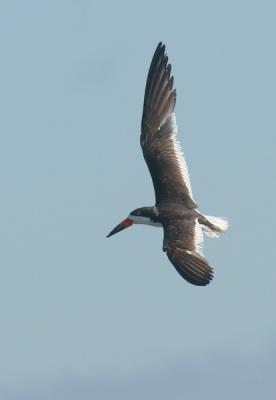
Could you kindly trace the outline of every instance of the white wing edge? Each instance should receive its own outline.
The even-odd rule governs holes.
[[[176,114],[172,113],[171,118],[171,126],[172,130],[171,139],[173,144],[173,148],[174,154],[177,160],[180,172],[182,176],[184,182],[188,189],[190,197],[193,199],[191,184],[188,169],[181,146],[178,140],[177,139],[177,127],[175,115]]]

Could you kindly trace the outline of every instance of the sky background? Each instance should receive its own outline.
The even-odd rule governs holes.
[[[275,399],[276,342],[275,284],[276,278],[275,241],[276,53],[276,3],[272,1],[121,1],[10,1],[0,1],[0,196],[1,200],[0,223],[0,398],[6,400],[167,399],[214,399]],[[231,230],[219,240],[206,239],[205,255],[215,270],[215,280],[207,287],[194,287],[181,279],[162,252],[162,230],[140,226],[129,229],[107,240],[105,235],[135,207],[154,204],[153,188],[139,145],[140,122],[146,76],[155,47],[161,39],[166,43],[177,90],[176,114],[180,139],[189,167],[194,195],[201,211],[209,215],[228,216]]]

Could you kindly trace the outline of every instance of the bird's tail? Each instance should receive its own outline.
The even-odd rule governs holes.
[[[201,215],[198,219],[199,224],[200,223],[203,230],[207,236],[212,237],[218,237],[219,233],[225,232],[228,228],[229,225],[227,220],[225,218],[210,216],[205,216]]]

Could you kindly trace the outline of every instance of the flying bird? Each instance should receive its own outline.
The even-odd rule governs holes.
[[[197,210],[197,204],[193,198],[187,166],[180,146],[176,138],[177,128],[174,111],[176,100],[176,91],[173,87],[174,78],[171,74],[171,66],[165,53],[165,45],[160,42],[155,50],[149,70],[145,90],[141,129],[140,144],[153,182],[156,204],[152,207],[143,207],[134,210],[118,225],[111,231],[107,237],[111,236],[134,224],[143,224],[158,227],[163,227],[164,233],[163,248],[174,267],[183,278],[194,285],[205,286],[213,279],[213,270],[204,257],[202,252],[203,232],[212,238],[227,230],[228,224],[224,218],[205,216]]]

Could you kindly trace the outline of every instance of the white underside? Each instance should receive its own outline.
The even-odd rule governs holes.
[[[128,218],[132,220],[134,223],[135,224],[142,224],[157,227],[161,227],[163,226],[159,223],[154,222],[150,220],[150,218],[142,216],[137,216],[129,215]]]

